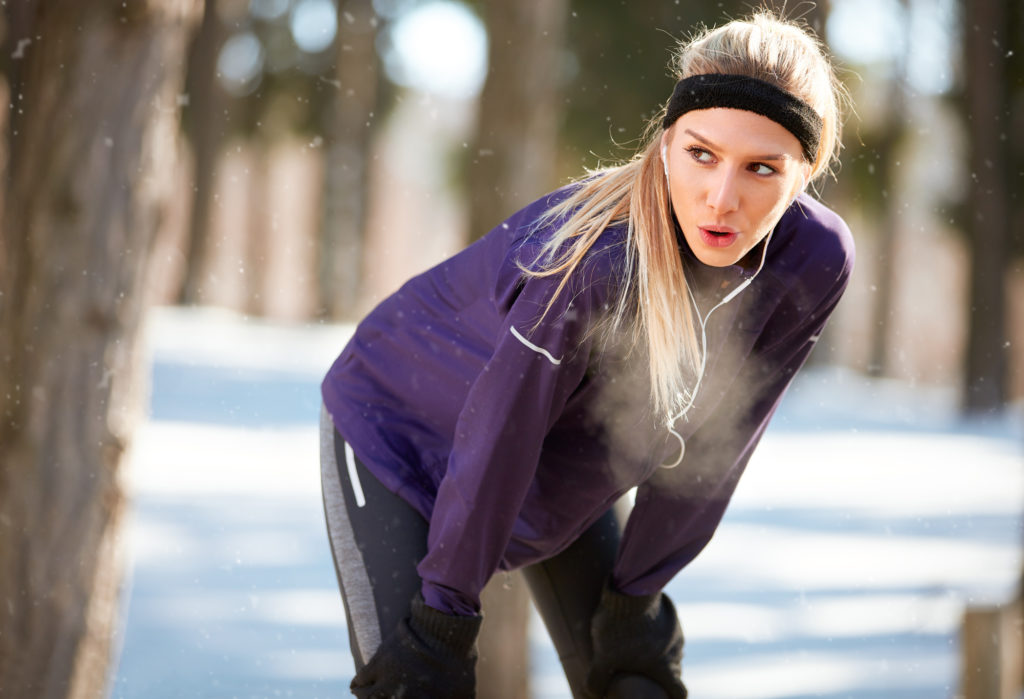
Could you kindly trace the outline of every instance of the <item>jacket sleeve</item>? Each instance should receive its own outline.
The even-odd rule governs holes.
[[[590,323],[602,304],[595,284],[574,291],[568,284],[545,315],[544,311],[560,280],[557,276],[521,280],[501,325],[493,354],[472,386],[456,423],[453,445],[446,473],[440,484],[430,522],[427,553],[418,566],[424,599],[430,606],[449,613],[477,614],[480,592],[501,561],[519,511],[535,475],[544,438],[584,376],[588,364]]]
[[[753,349],[706,418],[686,440],[684,460],[675,468],[658,468],[652,477],[638,488],[635,505],[626,526],[611,584],[626,594],[642,595],[658,591],[707,545],[720,522],[737,483],[788,386],[809,355],[847,285],[852,266],[852,254],[841,263],[824,268],[824,278],[815,280],[812,285],[825,292],[798,313],[794,310],[804,304],[791,298],[777,307]]]

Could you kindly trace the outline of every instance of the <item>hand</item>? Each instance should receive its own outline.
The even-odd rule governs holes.
[[[625,595],[606,587],[591,622],[591,632],[594,654],[587,681],[587,694],[594,699],[604,699],[615,675],[641,675],[657,683],[670,699],[686,699],[687,691],[681,680],[681,668],[684,640],[674,606],[669,598],[662,593],[642,596]]]
[[[385,640],[366,666],[356,674],[349,687],[358,699],[389,699],[396,698],[419,699],[473,699],[475,692],[476,641],[482,618],[450,615],[429,607],[418,592],[412,603],[410,616],[401,622],[394,633]]]

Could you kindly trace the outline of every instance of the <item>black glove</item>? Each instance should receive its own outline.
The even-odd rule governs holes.
[[[613,678],[617,675],[640,675],[648,678],[660,685],[669,699],[686,699],[687,691],[681,680],[681,666],[684,640],[673,602],[663,593],[640,596],[627,595],[613,590],[606,586],[591,622],[593,657],[587,680],[587,693],[593,699],[603,699]]]
[[[349,688],[359,699],[389,699],[396,698],[419,699],[473,699],[475,691],[476,640],[482,620],[481,616],[459,616],[447,614],[429,607],[418,592],[412,602],[410,616],[401,622],[394,633],[385,640],[366,666],[355,675]]]

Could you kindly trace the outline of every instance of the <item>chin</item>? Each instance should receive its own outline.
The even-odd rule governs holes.
[[[695,255],[699,261],[708,266],[715,267],[728,267],[736,264],[742,259],[744,255],[731,250],[727,251],[723,250],[716,250],[703,248],[694,251]]]

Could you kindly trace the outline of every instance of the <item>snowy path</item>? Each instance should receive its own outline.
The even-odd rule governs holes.
[[[931,699],[954,696],[957,673],[957,628],[965,601],[998,602],[1009,596],[1021,569],[1023,481],[1021,419],[983,428],[951,422],[948,397],[832,371],[814,371],[799,379],[742,480],[723,525],[707,550],[668,587],[678,606],[688,641],[684,674],[693,696],[708,699],[828,698]],[[162,310],[152,322],[153,388],[151,417],[138,435],[130,478],[135,504],[129,531],[134,560],[121,660],[113,693],[114,697],[341,697],[352,674],[344,622],[323,527],[319,492],[316,426],[319,376],[346,338],[344,327],[285,328],[249,323],[227,314]],[[532,628],[534,697],[544,699],[569,696],[539,621]]]

